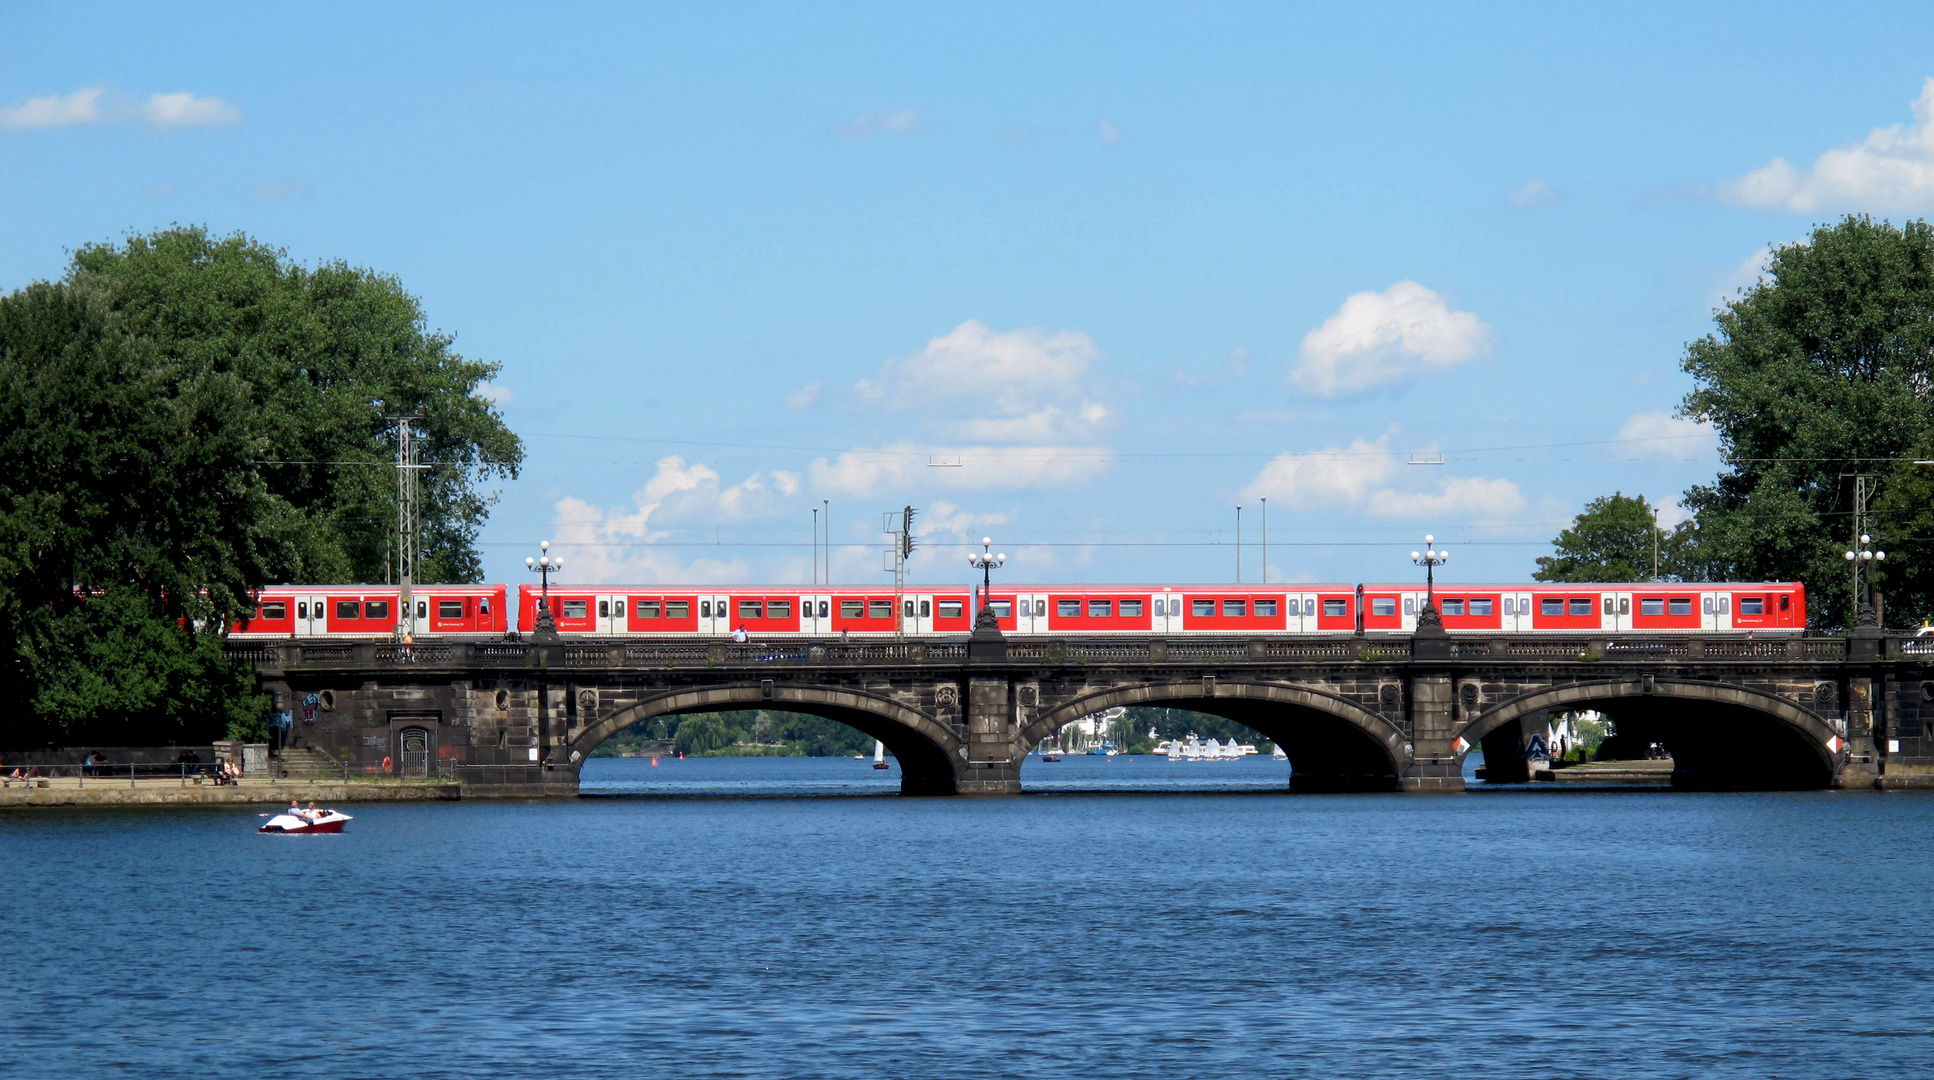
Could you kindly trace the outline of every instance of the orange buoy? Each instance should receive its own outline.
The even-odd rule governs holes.
[[[652,757],[650,762],[651,766],[655,767],[659,764],[658,760],[655,756]]]
[[[392,772],[392,759],[386,756],[382,761],[381,766],[382,772],[387,775]]]

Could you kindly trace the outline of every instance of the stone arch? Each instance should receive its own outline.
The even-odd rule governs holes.
[[[1020,745],[1029,748],[1079,717],[1118,706],[1151,705],[1186,709],[1220,716],[1248,726],[1283,747],[1291,759],[1293,791],[1396,790],[1408,757],[1407,740],[1401,727],[1349,700],[1319,690],[1278,683],[1218,680],[1211,685],[1203,681],[1152,683],[1115,687],[1081,695],[1039,715],[1022,730]]]
[[[885,744],[901,767],[903,794],[953,794],[955,790],[954,760],[962,743],[950,728],[925,713],[890,698],[862,691],[810,686],[764,686],[756,684],[727,684],[666,691],[614,712],[585,727],[571,738],[565,752],[586,755],[607,739],[635,723],[662,715],[764,708],[806,713],[843,723]]]
[[[1531,691],[1499,703],[1466,720],[1457,733],[1473,747],[1504,726],[1545,712],[1580,707],[1603,709],[1618,719],[1618,706],[1647,706],[1652,714],[1633,726],[1648,733],[1659,732],[1675,756],[1674,781],[1676,786],[1726,788],[1813,788],[1830,786],[1841,762],[1827,744],[1839,731],[1816,712],[1776,694],[1734,685],[1637,676],[1577,683]],[[1620,721],[1622,733],[1632,720]]]

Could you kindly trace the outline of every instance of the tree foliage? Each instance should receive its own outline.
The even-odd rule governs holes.
[[[1658,535],[1655,510],[1642,496],[1628,497],[1616,492],[1593,500],[1553,542],[1555,555],[1538,558],[1534,580],[1552,582],[1639,582],[1653,578],[1655,543],[1660,577],[1679,578],[1678,551],[1681,542],[1678,537]]]
[[[1925,570],[1931,533],[1918,527],[1934,482],[1910,462],[1934,448],[1934,228],[1919,220],[1900,227],[1851,216],[1773,251],[1764,280],[1718,312],[1716,332],[1688,345],[1682,366],[1698,382],[1681,406],[1684,415],[1711,424],[1720,435],[1723,470],[1713,483],[1689,489],[1683,503],[1698,521],[1683,557],[1707,576],[1737,580],[1800,580],[1807,583],[1809,616],[1815,625],[1847,625],[1852,607],[1844,557],[1852,532],[1852,473],[1872,474],[1880,492],[1871,531],[1891,556],[1874,581],[1891,589],[1895,613],[1934,614],[1934,589]]]

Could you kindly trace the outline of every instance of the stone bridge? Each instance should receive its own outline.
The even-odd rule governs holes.
[[[604,641],[395,644],[296,641],[232,646],[289,713],[297,741],[350,762],[351,772],[438,770],[457,776],[471,795],[576,795],[581,761],[600,743],[637,721],[670,714],[764,708],[812,714],[838,721],[884,742],[899,762],[903,794],[1018,793],[1026,752],[1071,720],[1114,706],[1153,705],[1200,711],[1243,723],[1290,754],[1293,791],[1462,791],[1464,753],[1481,745],[1499,779],[1522,767],[1521,740],[1553,710],[1596,708],[1613,716],[1621,735],[1672,750],[1675,785],[1703,788],[1806,788],[1934,785],[1934,641],[1858,631],[1851,637],[1602,639],[1393,637],[1225,640],[1062,640],[985,637],[923,642],[795,641],[771,644]]]

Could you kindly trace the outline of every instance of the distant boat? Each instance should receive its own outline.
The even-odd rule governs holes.
[[[1272,757],[1278,761],[1287,761],[1289,757],[1279,744],[1274,744],[1272,750]]]
[[[884,759],[884,747],[883,742],[876,740],[873,768],[877,770],[884,770],[890,768]]]

